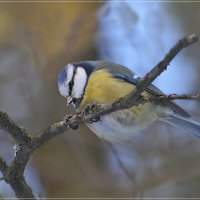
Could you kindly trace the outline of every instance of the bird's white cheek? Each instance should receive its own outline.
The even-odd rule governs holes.
[[[59,86],[59,91],[62,96],[66,98],[67,97],[69,93],[69,89],[68,86],[60,85]]]
[[[72,96],[76,98],[81,98],[84,92],[84,89],[86,85],[87,79],[87,75],[85,69],[84,69],[80,67],[78,67],[76,73],[74,77],[74,85],[72,91]]]

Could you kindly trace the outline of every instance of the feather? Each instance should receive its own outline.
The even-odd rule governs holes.
[[[170,115],[168,118],[162,119],[159,120],[164,121],[185,131],[190,133],[194,136],[198,138],[200,138],[200,124],[196,122],[174,114]]]
[[[169,100],[169,101],[163,103],[163,105],[169,108],[175,112],[176,113],[184,117],[190,117],[190,114],[188,113],[183,109],[175,103],[174,102]],[[113,77],[121,79],[125,81],[126,82],[136,85],[141,81],[141,78],[136,75],[132,75],[134,76],[132,77],[126,75],[118,74],[114,74]],[[147,90],[150,94],[158,96],[161,95],[165,95],[162,91],[152,84],[147,87]],[[133,78],[136,77],[138,78]]]

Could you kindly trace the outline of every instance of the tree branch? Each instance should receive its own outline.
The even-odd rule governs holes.
[[[0,111],[0,128],[8,132],[19,146],[25,146],[30,143],[31,139],[31,136],[27,134],[26,130],[22,127],[18,125],[13,121],[11,119],[6,113]]]
[[[10,167],[8,167],[5,161],[4,162],[2,158],[0,158],[0,169],[3,175],[0,179],[6,181],[11,187],[14,191],[16,195],[19,199],[24,198],[30,198],[34,199],[35,198],[32,192],[32,190],[28,185],[25,180],[23,175],[24,171],[20,170],[20,161],[19,156],[15,156],[14,160]],[[19,164],[17,167],[15,163],[17,163]],[[24,166],[25,168],[25,165]]]
[[[0,128],[6,130],[12,137],[15,141],[17,145],[17,151],[15,156],[10,166],[7,166],[5,162],[0,158],[0,169],[3,175],[3,179],[12,187],[15,193],[18,198],[31,198],[35,199],[31,189],[27,184],[23,176],[26,165],[28,161],[34,150],[35,150],[48,141],[53,138],[61,134],[66,131],[70,127],[77,127],[82,123],[94,121],[103,115],[119,110],[129,108],[137,104],[141,100],[141,95],[157,76],[159,76],[167,67],[172,59],[176,56],[179,51],[197,41],[198,39],[197,35],[193,34],[186,37],[179,41],[169,52],[160,63],[153,68],[139,83],[133,91],[127,96],[122,98],[115,102],[111,104],[105,105],[89,105],[84,108],[81,112],[69,118],[67,122],[63,121],[56,123],[52,125],[48,128],[35,137],[28,134],[26,130],[22,127],[13,122],[7,114],[0,111]],[[142,99],[142,101],[161,101],[176,99],[188,99],[188,95],[170,95],[166,96],[164,95],[157,97],[153,97],[149,99]],[[199,98],[193,96],[189,99],[199,99]]]
[[[3,161],[3,160],[0,156],[0,169],[4,176],[4,174],[5,174],[7,169],[8,169],[7,165],[5,161]]]
[[[178,95],[176,94],[172,94],[168,95],[161,95],[150,97],[143,97],[139,99],[137,103],[140,104],[142,104],[150,102],[157,104],[163,104],[168,101],[171,100],[200,100],[200,96],[198,93],[197,95],[187,94]]]

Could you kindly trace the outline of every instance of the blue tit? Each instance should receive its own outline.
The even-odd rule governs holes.
[[[67,99],[67,105],[72,104],[74,108],[77,112],[84,108],[88,104],[92,103],[105,104],[109,104],[114,102],[120,98],[129,94],[135,87],[141,79],[127,67],[106,61],[82,61],[80,62],[70,63],[60,70],[58,77],[58,86],[60,94]],[[195,136],[200,138],[200,124],[188,119],[190,116],[187,112],[172,101],[168,101],[161,105],[149,102],[144,104],[140,104],[127,109],[117,111],[100,117],[100,121],[87,125],[96,135],[105,140],[112,142],[119,141],[119,142],[129,140],[137,133],[144,129],[154,122],[158,120],[166,122],[180,128],[185,131],[191,133]],[[142,95],[145,96],[163,95],[163,92],[153,85],[150,85]]]

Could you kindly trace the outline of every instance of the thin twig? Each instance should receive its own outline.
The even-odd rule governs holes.
[[[199,94],[195,95],[189,94],[183,94],[179,95],[175,94],[171,94],[169,95],[163,95],[148,97],[143,97],[138,100],[138,104],[139,104],[143,103],[142,104],[146,103],[151,102],[158,104],[162,104],[166,101],[173,100],[200,100],[200,96]]]

